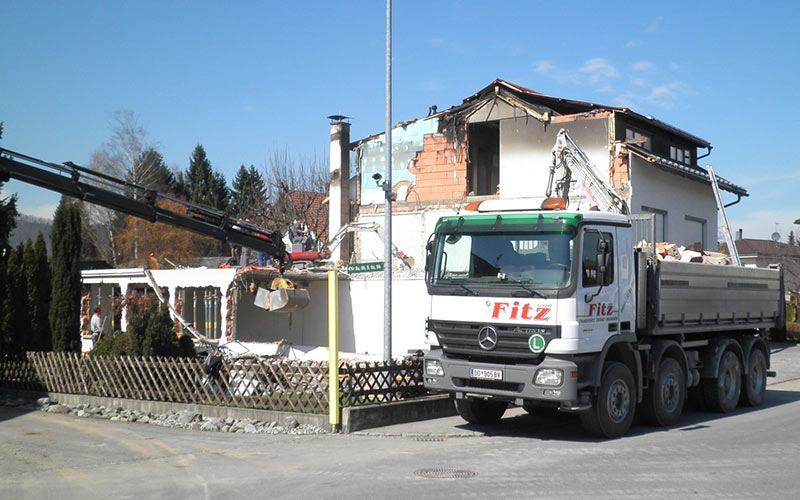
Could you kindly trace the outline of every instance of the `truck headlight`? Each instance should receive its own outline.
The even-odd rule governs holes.
[[[440,361],[432,359],[425,359],[425,371],[426,375],[431,376],[436,376],[440,377],[444,376],[444,371]]]
[[[563,379],[563,370],[552,368],[541,368],[536,373],[534,379],[534,384],[548,386],[561,386]]]

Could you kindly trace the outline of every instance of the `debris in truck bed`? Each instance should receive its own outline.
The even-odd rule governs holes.
[[[655,252],[657,259],[663,261],[674,261],[698,263],[717,265],[731,265],[730,257],[724,253],[707,251],[700,251],[690,250],[676,244],[668,242],[657,242]],[[643,240],[636,244],[636,248],[651,248],[650,242]]]

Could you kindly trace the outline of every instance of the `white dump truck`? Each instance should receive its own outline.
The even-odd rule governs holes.
[[[688,395],[711,409],[728,413],[740,405],[757,406],[764,396],[770,361],[767,329],[784,327],[783,275],[777,270],[659,260],[652,250],[636,248],[632,221],[622,200],[600,182],[589,197],[602,210],[570,211],[566,206],[568,198],[551,198],[532,211],[519,200],[487,200],[458,215],[440,218],[428,246],[426,281],[432,304],[426,327],[433,345],[424,358],[424,385],[430,390],[454,394],[458,413],[470,423],[487,424],[500,420],[509,405],[520,405],[530,412],[578,412],[585,430],[602,437],[619,437],[627,432],[638,408],[648,423],[665,426],[678,422]],[[577,175],[579,182],[592,184],[586,176]]]

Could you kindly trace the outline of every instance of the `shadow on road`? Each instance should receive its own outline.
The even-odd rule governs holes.
[[[511,416],[503,418],[499,424],[482,426],[466,423],[454,426],[459,429],[483,433],[487,436],[530,438],[547,441],[594,442],[600,442],[605,440],[588,436],[582,428],[578,415],[561,413],[551,416],[532,415],[525,413],[518,413]],[[760,406],[756,408],[739,407],[733,412],[725,414],[696,409],[689,406],[688,401],[679,424],[667,427],[656,427],[648,425],[637,418],[626,437],[630,437],[672,430],[689,431],[712,427],[714,422],[737,415],[760,412],[772,408],[800,401],[800,391],[780,391],[768,389]]]

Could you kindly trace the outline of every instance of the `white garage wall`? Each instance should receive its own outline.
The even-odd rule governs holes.
[[[328,298],[326,281],[312,281],[308,287],[312,299],[310,305],[302,310],[291,314],[265,311],[253,305],[253,296],[245,291],[240,297],[237,306],[236,340],[244,342],[275,342],[283,339],[297,345],[328,345]],[[341,351],[379,355],[383,354],[383,277],[372,274],[369,278],[359,278],[357,274],[352,281],[343,280],[339,281],[339,334]],[[404,355],[408,350],[425,348],[425,320],[429,314],[430,304],[423,277],[393,279],[392,304],[392,319],[393,325],[392,352],[395,357]]]

